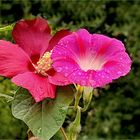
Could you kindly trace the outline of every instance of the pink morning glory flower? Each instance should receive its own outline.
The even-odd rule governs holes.
[[[98,87],[102,87],[107,84],[120,77],[120,76],[124,76],[130,71],[131,67],[131,60],[125,50],[124,44],[120,41],[114,38],[111,38],[104,35],[98,34],[90,34],[87,30],[83,29],[81,29],[76,32],[74,32],[71,34],[61,39],[53,50],[51,58],[52,58],[53,62],[53,66],[56,71],[64,74],[68,79],[70,82],[78,84],[84,86],[91,86],[95,88]]]
[[[60,38],[71,33],[66,30],[63,30],[59,31],[53,36],[50,34],[51,30],[46,20],[40,17],[37,18],[32,20],[21,20],[17,22],[13,30],[12,34],[16,44],[14,44],[8,41],[2,40],[0,40],[0,75],[10,78],[12,78],[12,82],[13,82],[17,85],[27,89],[29,90],[31,94],[34,98],[37,103],[47,97],[52,98],[56,97],[55,96],[56,86],[52,84],[51,85],[51,81],[55,81],[56,84],[60,78],[62,80],[61,85],[66,84],[67,84],[67,81],[64,76],[60,75],[60,74],[55,72],[53,68],[51,67],[52,63],[52,61],[50,57],[51,53],[51,51],[55,45],[59,40]]]

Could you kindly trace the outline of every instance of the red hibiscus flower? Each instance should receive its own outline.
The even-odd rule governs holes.
[[[50,59],[51,51],[56,44],[60,39],[66,35],[70,34],[71,33],[66,30],[62,30],[58,32],[53,36],[50,34],[51,30],[46,20],[40,17],[37,18],[32,20],[21,20],[17,22],[13,30],[12,34],[16,44],[14,44],[10,42],[2,40],[0,40],[0,75],[10,78],[12,78],[12,83],[13,81],[16,85],[20,86],[29,90],[36,102],[38,102],[48,97],[50,98],[54,98],[55,96],[56,86],[50,83],[51,81],[55,81],[56,84],[61,78],[61,85],[65,85],[68,81],[61,75],[60,74],[55,72],[51,66],[52,62],[51,57]]]

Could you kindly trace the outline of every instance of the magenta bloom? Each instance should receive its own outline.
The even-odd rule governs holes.
[[[50,83],[52,81],[58,82],[58,79],[61,79],[61,85],[66,84],[67,82],[64,76],[61,75],[53,70],[51,66],[52,65],[52,61],[50,57],[51,53],[50,52],[53,48],[60,38],[64,37],[66,35],[70,34],[67,30],[62,30],[58,32],[52,37],[50,28],[46,20],[40,17],[39,17],[33,20],[22,20],[16,23],[16,24],[13,30],[12,34],[16,44],[14,44],[10,42],[2,40],[0,40],[0,75],[10,78],[12,78],[12,82],[13,82],[19,86],[28,89],[36,101],[37,102],[41,101],[42,100],[47,97],[52,98],[56,97],[55,96],[56,86]]]
[[[83,86],[102,87],[106,84],[110,83],[113,80],[125,75],[130,71],[131,67],[131,60],[127,53],[125,52],[125,48],[122,42],[114,38],[110,38],[106,36],[99,34],[90,34],[87,30],[83,29],[81,29],[69,35],[60,40],[59,42],[53,50],[52,54],[53,66],[56,71],[64,74],[68,79],[68,80],[72,82]]]

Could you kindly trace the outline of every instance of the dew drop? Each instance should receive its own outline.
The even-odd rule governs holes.
[[[78,72],[78,75],[81,75],[81,72]]]
[[[62,70],[61,66],[60,68],[59,66],[57,69],[57,72],[61,72]]]
[[[73,73],[74,76],[77,74]]]
[[[87,79],[88,79],[88,76],[84,77]]]
[[[86,83],[83,79],[81,82],[81,85],[86,85]]]
[[[98,75],[101,76],[100,72]]]
[[[109,79],[109,76],[106,76],[107,79]]]
[[[102,74],[102,78],[105,78],[104,74],[103,76]]]
[[[108,70],[105,72],[110,73],[110,71]]]
[[[67,77],[68,75],[68,73],[65,73],[64,76]]]
[[[93,80],[89,80],[89,81],[92,85],[95,81]]]
[[[65,69],[68,70],[68,67],[66,65]]]
[[[122,74],[122,72],[120,71],[117,72],[118,74]]]

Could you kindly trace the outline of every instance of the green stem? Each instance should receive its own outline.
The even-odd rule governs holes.
[[[88,98],[84,100],[84,107],[82,108],[82,112],[85,112],[88,108],[91,102],[93,94],[94,93],[90,92]]]
[[[76,140],[80,131],[81,131],[81,123],[80,125],[81,119],[81,107],[77,106],[77,111],[75,119],[70,125],[69,128],[69,135],[68,136],[69,140]]]
[[[74,106],[75,110],[76,110],[79,104],[79,102],[82,96],[83,89],[84,88],[78,85],[77,87],[77,91],[75,95],[75,102]]]
[[[83,99],[84,107],[82,108],[82,112],[85,112],[88,108],[91,102],[93,94],[93,88],[91,87],[84,87],[83,95]]]
[[[68,138],[63,128],[64,127],[60,127],[60,130],[64,138],[64,140],[68,140]]]
[[[23,6],[22,9],[23,7],[23,16],[24,18],[28,18],[29,17],[29,13],[31,12],[29,12],[31,8],[31,2],[27,0],[21,0],[21,2]]]
[[[2,23],[2,17],[1,13],[2,5],[2,1],[0,0],[0,26]]]

